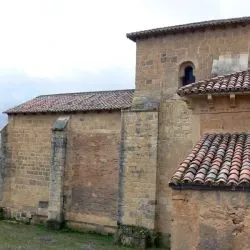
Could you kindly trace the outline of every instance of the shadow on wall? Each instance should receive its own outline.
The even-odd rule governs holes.
[[[4,180],[5,175],[6,177],[7,165],[7,160],[6,162],[7,156],[6,158],[7,152],[6,144],[7,130],[7,126],[5,126],[0,132],[0,201],[2,198],[2,192]]]

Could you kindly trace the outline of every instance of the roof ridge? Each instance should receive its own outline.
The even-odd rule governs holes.
[[[85,94],[98,93],[103,93],[123,91],[127,92],[130,91],[135,91],[135,89],[118,89],[114,90],[108,90],[92,91],[88,91],[84,92],[86,91],[80,92],[70,92],[62,93],[50,94],[40,95],[34,98],[49,96],[54,96],[69,95]]]

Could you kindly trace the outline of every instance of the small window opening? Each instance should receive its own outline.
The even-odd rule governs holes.
[[[195,76],[193,74],[193,68],[192,66],[188,66],[186,67],[185,67],[184,71],[184,75],[182,81],[182,85],[184,86],[191,83],[195,82]]]

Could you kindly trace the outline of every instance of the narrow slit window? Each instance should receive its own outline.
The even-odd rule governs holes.
[[[195,82],[195,77],[193,73],[193,68],[192,66],[188,66],[184,68],[183,84],[182,82],[183,86],[184,86],[191,83]]]

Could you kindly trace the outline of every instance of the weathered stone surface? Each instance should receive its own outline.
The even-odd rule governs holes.
[[[156,187],[157,155],[158,125],[158,111],[124,111],[122,115],[123,127],[123,134],[122,138],[120,170],[120,195],[118,207],[119,222],[124,224],[141,226],[146,228],[153,229],[155,228]]]
[[[213,61],[212,68],[212,75],[215,76],[219,76],[232,73],[239,71],[247,70],[248,68],[248,60],[249,56],[248,53],[239,53],[237,54],[232,54],[220,55],[218,59],[214,59]]]
[[[72,225],[79,227],[85,227],[94,230],[105,232],[115,231],[117,221],[117,207],[118,185],[119,152],[120,140],[121,115],[119,111],[110,113],[98,113],[80,114],[72,116],[68,128],[67,160],[65,182],[65,203],[64,207],[66,211],[66,220]],[[101,224],[104,228],[99,228]]]
[[[63,205],[64,201],[63,199],[64,195],[64,180],[66,160],[67,148],[67,127],[66,127],[70,117],[59,117],[56,121],[53,127],[52,138],[52,158],[50,172],[49,200],[48,215],[48,220],[54,220],[60,223],[64,221]]]
[[[134,247],[137,249],[145,249],[149,247],[159,247],[159,246],[161,239],[161,235],[155,232],[143,227],[131,225],[121,225],[121,223],[118,227],[116,234],[114,236],[114,243],[116,244],[120,244],[125,246]]]
[[[0,132],[0,200],[4,199],[3,198],[4,186],[4,181],[7,174],[8,168],[8,156],[7,139],[7,126],[5,126]]]
[[[218,59],[220,55],[232,55],[243,53],[249,54],[249,47],[248,43],[250,36],[249,30],[250,26],[248,25],[244,27],[238,26],[234,28],[216,29],[171,35],[137,40],[136,65],[136,89],[133,104],[136,105],[142,103],[147,99],[160,101],[159,118],[158,157],[157,182],[157,205],[156,209],[157,217],[157,227],[159,231],[167,233],[171,232],[172,205],[171,190],[168,186],[169,181],[181,160],[185,158],[193,144],[199,139],[201,127],[206,123],[216,123],[220,125],[216,128],[212,128],[218,132],[223,127],[232,129],[237,120],[241,124],[237,127],[246,128],[247,124],[240,113],[235,113],[237,119],[232,120],[232,116],[223,122],[219,112],[215,114],[214,119],[209,118],[204,113],[202,124],[199,117],[191,116],[191,112],[183,101],[177,96],[176,91],[181,84],[180,77],[180,66],[185,62],[192,62],[194,66],[194,73],[197,81],[209,78],[212,72],[212,64],[214,59]],[[146,67],[144,62],[150,61],[153,60],[152,65]],[[197,123],[192,127],[192,119],[196,119]],[[207,101],[202,108],[209,109]],[[147,84],[149,78],[151,83]]]
[[[196,129],[197,132],[195,140],[197,141],[199,136],[204,133],[223,132],[231,132],[229,133],[238,132],[250,132],[249,124],[250,120],[250,105],[249,96],[237,94],[235,98],[235,105],[236,106],[232,107],[230,101],[230,96],[225,96],[217,97],[219,96],[213,98],[213,107],[212,109],[208,107],[206,98],[199,98],[193,101],[193,117],[195,117],[195,121],[193,118],[192,130]]]
[[[172,240],[172,249],[221,249],[225,250],[230,249],[234,250],[238,249],[242,249],[246,250],[250,248],[250,241],[248,236],[250,232],[249,225],[250,212],[249,193],[245,192],[203,191],[189,191],[173,191],[173,197],[178,197],[180,193],[185,193],[187,200],[179,199],[173,200],[173,207]]]
[[[249,249],[248,230],[249,225],[248,196],[231,194],[225,194],[225,199],[218,193],[189,192],[176,195],[168,186],[169,180],[179,163],[187,154],[194,142],[205,132],[226,132],[249,131],[249,107],[246,96],[236,96],[233,111],[227,98],[214,98],[213,108],[204,100],[197,100],[201,103],[195,107],[190,103],[193,113],[176,93],[180,83],[180,66],[187,62],[193,62],[196,80],[202,80],[211,76],[213,60],[222,55],[249,54],[250,25],[219,29],[213,29],[137,40],[136,69],[136,89],[131,110],[123,112],[121,128],[120,112],[107,112],[79,114],[73,114],[67,128],[67,142],[66,172],[63,188],[63,207],[68,224],[95,230],[112,232],[116,226],[117,216],[118,173],[119,159],[119,145],[121,140],[120,155],[118,216],[118,222],[143,226],[167,234],[172,233],[172,249],[197,249],[216,248],[220,249],[222,245],[236,250],[238,245],[243,249]],[[1,204],[8,208],[13,215],[18,212],[26,212],[37,213],[40,201],[49,201],[50,168],[52,156],[51,143],[52,133],[51,129],[58,116],[57,114],[35,115],[23,115],[9,116],[9,122],[6,129],[7,135],[6,146],[7,158],[3,183]],[[64,125],[60,124],[57,133],[63,132]],[[54,143],[55,148],[60,148],[60,143]],[[54,160],[59,167],[60,160]],[[61,151],[56,149],[55,153],[60,154]],[[214,230],[219,231],[215,236]],[[211,195],[211,201],[207,201]]]
[[[7,164],[3,186],[3,197],[0,202],[2,207],[6,208],[11,216],[15,217],[18,212],[29,212],[35,215],[40,200],[41,201],[48,201],[49,195],[49,179],[51,159],[51,144],[52,126],[58,115],[21,115],[19,116],[9,116],[8,124],[6,128],[7,138],[6,136],[5,146],[7,150]]]
[[[249,192],[231,191],[216,191],[216,186],[213,191],[176,191],[172,191],[172,235],[172,249],[218,249],[223,250],[250,249],[250,243],[248,235],[250,231],[249,227],[250,205],[250,197]],[[230,96],[214,97],[213,110],[207,104],[207,99],[203,97],[198,98],[193,101],[193,112],[192,127],[196,132],[195,138],[198,139],[201,134],[216,132],[250,132],[249,125],[250,105],[250,101],[248,96],[236,95],[236,104],[233,108],[230,104]]]
[[[116,227],[117,217],[118,168],[119,160],[120,126],[120,111],[111,112],[78,114],[72,115],[67,127],[67,149],[64,182],[63,198],[65,213],[68,225],[79,229],[84,228],[92,231],[113,232]],[[9,153],[5,176],[2,190],[3,194],[3,198],[0,202],[1,206],[6,207],[11,217],[15,217],[18,212],[31,212],[35,221],[45,220],[48,215],[48,208],[40,205],[45,202],[49,202],[49,194],[50,172],[52,157],[52,129],[58,117],[57,113],[53,115],[47,114],[45,115],[25,115],[9,116],[9,121],[6,131],[8,135],[4,144]],[[56,154],[64,153],[58,149],[60,142],[54,142],[53,144]],[[57,129],[56,132],[62,143],[61,131]],[[60,160],[55,158],[54,161],[59,166]],[[64,129],[64,125],[59,127]]]

